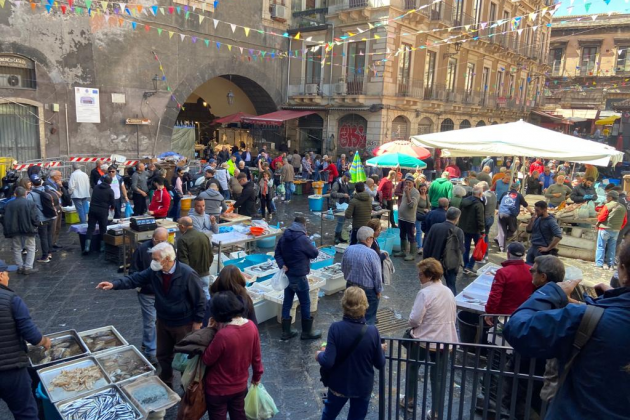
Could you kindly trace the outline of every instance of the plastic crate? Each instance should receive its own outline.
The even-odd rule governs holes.
[[[331,255],[330,250],[327,250],[330,252],[327,252],[320,248],[319,257],[328,256],[328,258],[320,260],[316,262],[311,262],[310,264],[311,270],[317,270],[327,266],[333,265],[334,261],[334,257],[335,256]]]
[[[64,212],[65,223],[68,224],[75,224],[80,223],[79,214],[75,211],[71,211],[67,212]]]
[[[62,420],[62,419],[54,405],[51,403],[49,398],[41,382],[36,389],[36,397],[41,400],[43,411],[44,419],[47,420]]]

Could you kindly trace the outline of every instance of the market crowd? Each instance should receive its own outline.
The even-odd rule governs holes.
[[[328,327],[326,344],[315,353],[327,392],[322,419],[334,419],[349,402],[349,419],[362,419],[367,415],[373,390],[375,370],[384,369],[386,348],[379,335],[376,314],[384,288],[390,283],[396,256],[417,264],[419,290],[409,313],[409,359],[434,361],[430,369],[431,407],[425,418],[436,419],[446,410],[440,397],[448,371],[445,357],[436,357],[436,348],[424,346],[424,342],[458,342],[456,299],[458,273],[476,275],[475,265],[487,262],[487,254],[472,258],[480,241],[488,245],[491,226],[498,223],[498,235],[493,240],[506,258],[495,277],[486,307],[488,325],[494,323],[494,315],[512,315],[503,332],[509,343],[526,358],[557,359],[562,367],[572,360],[571,368],[551,405],[547,418],[595,418],[602,413],[610,413],[606,418],[626,418],[630,362],[628,353],[617,350],[630,345],[630,320],[630,244],[625,244],[628,199],[620,188],[608,183],[599,194],[594,184],[599,180],[598,168],[536,159],[498,160],[494,158],[428,159],[425,170],[400,171],[369,168],[366,182],[351,183],[350,164],[344,154],[337,159],[312,154],[282,153],[273,158],[264,147],[254,156],[250,150],[221,150],[195,175],[182,166],[175,167],[170,178],[153,163],[141,164],[121,175],[118,167],[100,162],[89,175],[77,164],[66,184],[54,169],[46,176],[35,169],[20,181],[3,212],[4,235],[11,239],[15,266],[0,261],[0,344],[4,354],[0,363],[0,396],[18,419],[37,419],[37,410],[31,388],[25,342],[47,348],[51,345],[32,322],[23,301],[8,287],[10,273],[33,274],[37,240],[42,253],[36,262],[44,264],[53,259],[61,226],[61,207],[72,203],[87,228],[84,253],[89,253],[97,224],[100,234],[106,232],[108,219],[144,215],[177,220],[177,241],[171,245],[166,229],[156,228],[150,241],[140,244],[134,253],[131,275],[97,284],[103,290],[136,289],[143,322],[142,350],[149,360],[160,365],[159,377],[172,388],[176,353],[199,357],[205,405],[210,419],[246,419],[244,403],[250,383],[257,387],[264,373],[256,316],[242,273],[234,266],[225,266],[211,285],[209,271],[213,257],[210,237],[218,232],[218,220],[229,211],[247,216],[269,218],[279,204],[290,205],[296,179],[322,180],[329,185],[330,197],[327,206],[336,210],[335,244],[348,243],[341,264],[347,287],[340,302],[342,319]],[[617,284],[596,286],[602,297],[577,304],[571,296],[579,281],[564,281],[565,267],[557,255],[563,232],[550,210],[566,207],[568,200],[598,207],[596,267],[617,269]],[[305,217],[297,216],[284,232],[275,249],[274,261],[286,276],[280,340],[316,340],[324,335],[314,327],[307,276],[318,251],[308,236]],[[588,344],[575,361],[571,350],[585,313],[593,316],[589,307],[603,308]],[[419,400],[418,363],[407,366],[402,407],[413,412]],[[379,217],[387,209],[390,229],[398,229],[401,250],[390,255],[378,242],[384,227]],[[294,330],[290,311],[295,295],[300,303],[300,332]],[[527,250],[518,237],[520,217],[530,218],[523,228],[531,235]],[[196,195],[189,213],[181,215],[181,198]],[[532,211],[524,196],[539,195]],[[501,396],[494,397],[494,410],[501,411]],[[588,407],[574,404],[588,399]],[[579,379],[589,375],[589,384]]]

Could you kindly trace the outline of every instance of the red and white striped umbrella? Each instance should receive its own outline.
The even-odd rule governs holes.
[[[413,145],[410,141],[404,140],[395,140],[386,143],[373,150],[373,156],[380,156],[386,154],[394,153],[398,153],[414,157],[420,159],[425,159],[432,154],[426,149],[420,146]]]

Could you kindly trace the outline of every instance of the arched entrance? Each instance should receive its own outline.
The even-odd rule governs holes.
[[[417,134],[428,134],[433,132],[433,122],[430,118],[426,117],[423,117],[418,123]]]
[[[394,140],[409,140],[409,123],[407,119],[403,116],[398,116],[393,120],[392,124],[391,139]]]
[[[454,122],[450,119],[446,118],[448,119],[443,120],[441,124],[440,131],[443,132],[454,130]]]
[[[486,123],[482,120],[481,120],[477,122],[476,127],[481,127],[486,126]]]
[[[301,152],[309,151],[313,151],[318,154],[323,154],[323,128],[324,120],[319,114],[312,114],[299,118],[298,123],[299,148]]]
[[[462,129],[471,128],[471,123],[470,121],[465,119],[460,122],[459,129]]]
[[[367,120],[362,116],[355,114],[349,114],[339,119],[338,125],[339,129],[338,136],[338,146],[343,152],[359,149],[364,149],[366,146]]]

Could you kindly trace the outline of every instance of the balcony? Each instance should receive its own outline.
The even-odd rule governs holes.
[[[370,8],[375,8],[388,6],[391,4],[391,0],[331,0],[329,5],[330,13],[340,12],[341,11],[361,9]]]
[[[291,29],[300,29],[304,30],[309,29],[314,30],[321,29],[325,29],[329,26],[326,22],[326,14],[329,12],[327,7],[320,8],[300,11],[293,12],[291,24]]]

